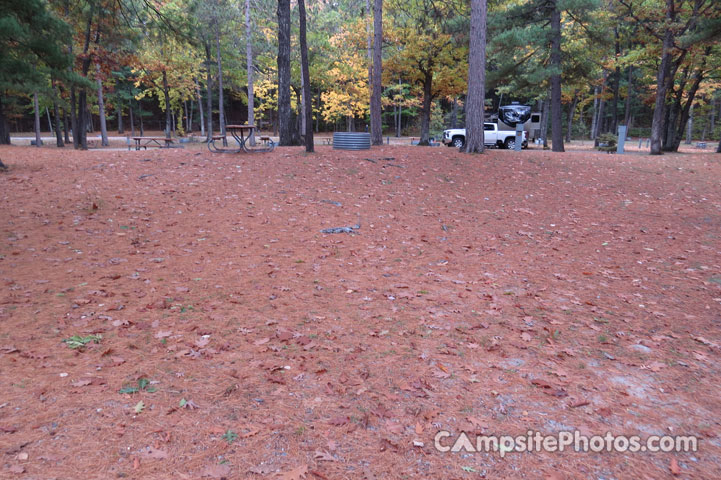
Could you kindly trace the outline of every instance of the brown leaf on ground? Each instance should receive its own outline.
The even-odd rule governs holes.
[[[287,472],[277,474],[277,477],[283,480],[298,480],[305,479],[308,472],[308,466],[304,464],[298,467]]]
[[[670,462],[669,468],[670,472],[674,475],[680,475],[681,473],[681,469],[676,459],[677,458],[672,458]]]
[[[336,461],[336,459],[329,452],[319,449],[315,451],[314,455],[314,459],[318,460],[319,461]]]
[[[165,459],[168,457],[168,453],[163,450],[157,449],[151,446],[147,446],[141,453],[147,458],[156,459],[162,460],[160,459]]]
[[[338,426],[340,426],[345,425],[349,423],[350,419],[348,416],[337,416],[332,418],[327,422],[331,425]]]
[[[226,478],[230,474],[231,470],[230,465],[226,464],[219,464],[206,467],[202,472],[201,476],[206,477],[218,479]]]

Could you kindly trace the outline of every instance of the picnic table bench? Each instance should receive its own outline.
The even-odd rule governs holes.
[[[174,142],[173,138],[163,137],[151,137],[139,136],[137,137],[132,137],[133,142],[134,140],[136,150],[143,148],[147,150],[147,146],[163,148],[168,148],[172,146]],[[128,145],[128,149],[130,149],[130,145]]]

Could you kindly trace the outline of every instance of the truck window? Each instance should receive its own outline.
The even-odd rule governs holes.
[[[484,131],[492,131],[494,130],[494,126],[495,125],[486,123],[485,125],[484,123]]]

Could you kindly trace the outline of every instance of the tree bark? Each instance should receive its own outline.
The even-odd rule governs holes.
[[[48,107],[45,107],[46,111],[47,121],[48,121],[49,131],[53,134],[55,133],[55,129],[53,126]]]
[[[614,135],[617,134],[618,116],[618,107],[620,96],[620,84],[621,74],[620,67],[618,64],[618,59],[620,56],[621,51],[619,38],[618,27],[614,27],[615,45],[615,59],[616,65],[614,73],[614,93],[611,116],[611,131]]]
[[[692,103],[690,110],[686,127],[686,139],[685,143],[687,144],[691,144],[692,143],[693,131],[693,123],[694,117],[693,113],[694,111],[694,107]]]
[[[207,115],[206,120],[207,124],[206,129],[206,142],[211,142],[213,134],[212,113],[212,85],[211,62],[211,57],[210,44],[206,42],[205,44],[206,58],[206,69],[207,67],[206,75],[207,105]]]
[[[139,132],[140,136],[144,136],[144,122],[142,105],[142,101],[140,99],[138,102],[139,129]]]
[[[87,110],[87,92],[85,87],[81,87],[78,96],[78,119],[77,132],[74,128],[73,133],[74,137],[78,136],[78,148],[87,150],[87,127],[89,120],[89,116]],[[85,33],[83,53],[81,68],[82,76],[87,78],[91,61],[91,55],[89,55],[90,40],[92,24],[96,5],[95,2],[90,2],[90,8],[87,21]]]
[[[552,9],[551,14],[551,56],[550,54],[551,65],[554,71],[551,77],[551,94],[552,152],[564,152],[562,124],[561,85],[561,74],[562,70],[561,59],[561,13],[557,4],[557,0],[551,0]]]
[[[424,76],[423,79],[423,100],[421,116],[421,133],[418,145],[425,146],[429,146],[429,134],[431,110],[433,97],[432,93],[433,75],[432,69],[429,67],[428,69],[422,72]]]
[[[305,132],[304,130],[306,152],[314,152],[314,146],[313,128],[312,117],[312,109],[311,92],[309,76],[308,53],[306,34],[306,17],[305,0],[298,0],[299,14],[299,35],[301,55],[301,71],[303,87],[303,111],[301,114],[305,120],[304,122]]]
[[[170,103],[169,86],[167,78],[167,71],[163,70],[162,74],[163,90],[165,105],[165,134],[166,138],[171,138],[171,131],[173,127],[171,107]]]
[[[102,81],[100,77],[100,68],[99,64],[96,64],[96,71],[97,75],[96,79],[97,85],[97,92],[99,113],[101,133],[101,146],[107,146],[109,145],[106,119],[103,92]]]
[[[0,91],[0,144],[6,145],[10,145],[10,131],[8,122],[5,114],[3,102],[3,95]]]
[[[466,127],[466,138],[465,153],[483,153],[485,148],[484,143],[484,122],[485,118],[484,111],[485,96],[486,30],[487,0],[471,0],[471,12],[470,25],[468,81]]]
[[[674,40],[674,35],[669,24],[664,34],[661,60],[657,74],[655,102],[651,129],[650,150],[650,155],[661,155],[663,148],[664,120],[666,112],[666,98],[669,81],[668,81],[671,71],[671,59]],[[666,0],[666,19],[669,23],[674,21],[674,0]]]
[[[383,39],[382,22],[383,0],[374,0],[374,8],[373,12],[374,18],[373,64],[372,89],[372,93],[370,105],[371,121],[371,141],[373,145],[382,145],[383,141],[382,134],[382,104],[381,100],[382,94],[382,45]]]
[[[123,113],[123,111],[122,104],[118,101],[116,108],[117,123],[118,129],[118,134],[124,134]]]
[[[61,123],[61,118],[57,99],[58,95],[57,85],[51,80],[53,88],[53,105],[55,121],[56,146],[60,148],[65,146],[64,145],[62,130],[60,127]]]
[[[132,100],[131,98],[129,105],[129,118],[131,129],[131,134],[133,137],[136,136],[135,131],[135,127],[134,116]]]
[[[218,91],[219,113],[219,123],[220,133],[223,137],[223,145],[227,147],[227,138],[225,138],[226,132],[226,124],[224,110],[223,74],[222,71],[221,46],[220,41],[220,21],[216,18],[216,40],[217,58],[218,80]]]
[[[252,38],[252,30],[251,17],[250,0],[245,0],[245,16],[246,38],[246,59],[247,81],[247,96],[248,100],[247,109],[248,125],[255,125],[254,108],[254,72],[253,61]],[[255,146],[255,132],[252,133],[249,141],[251,146]]]
[[[567,121],[566,140],[567,143],[570,143],[572,139],[572,134],[573,120],[578,100],[578,95],[574,91],[574,96],[571,104],[569,107],[568,117]]]
[[[64,107],[62,110],[63,119],[64,141],[65,145],[70,143],[69,137],[69,133],[70,123],[68,114],[66,109]]]
[[[633,84],[633,69],[630,65],[628,68],[628,77],[627,82],[628,84],[627,89],[627,93],[625,101],[624,125],[629,126],[631,110],[631,104]]]
[[[594,96],[593,111],[591,120],[590,139],[595,140],[597,135],[597,127],[599,96],[599,90],[600,90],[599,86],[594,86]]]
[[[198,106],[199,111],[200,121],[201,136],[205,136],[205,131],[204,108],[200,88],[200,87],[196,82],[196,91]]]
[[[544,149],[548,149],[548,139],[547,135],[549,119],[550,115],[550,97],[548,97],[544,100],[542,112],[541,137],[543,141],[543,145]]]
[[[278,54],[277,58],[278,78],[278,112],[279,134],[279,145],[284,146],[293,145],[297,144],[292,115],[290,86],[291,80],[291,63],[290,59],[291,51],[291,27],[290,0],[278,0],[277,14],[278,22]]]
[[[38,95],[35,91],[33,95],[34,109],[34,121],[35,139],[35,143],[36,147],[40,147],[43,143],[41,137],[41,132],[39,106]]]

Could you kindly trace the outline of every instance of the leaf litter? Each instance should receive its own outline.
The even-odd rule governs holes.
[[[721,198],[716,184],[721,168],[712,155],[619,156],[570,151],[561,156],[537,150],[520,152],[492,151],[477,159],[449,149],[383,146],[377,152],[405,169],[383,169],[355,153],[322,149],[308,157],[289,147],[261,156],[214,156],[202,151],[143,152],[144,164],[136,152],[83,152],[2,147],[3,157],[22,171],[22,182],[3,179],[4,245],[0,254],[0,334],[0,370],[11,380],[4,394],[0,432],[29,455],[22,465],[7,463],[5,471],[61,477],[99,470],[113,476],[223,478],[236,470],[269,478],[446,478],[450,465],[456,477],[512,477],[520,470],[540,478],[550,475],[549,465],[562,462],[564,471],[603,476],[663,477],[672,473],[712,479],[719,456],[718,401],[720,327],[715,316],[721,295],[718,241]],[[529,428],[550,434],[564,426],[590,433],[672,431],[704,438],[704,454],[602,456],[537,453],[461,463],[432,449],[437,430],[524,434]],[[326,235],[320,231],[360,223],[363,235]],[[116,457],[106,453],[140,440],[149,447]],[[60,161],[64,175],[50,173]]]

